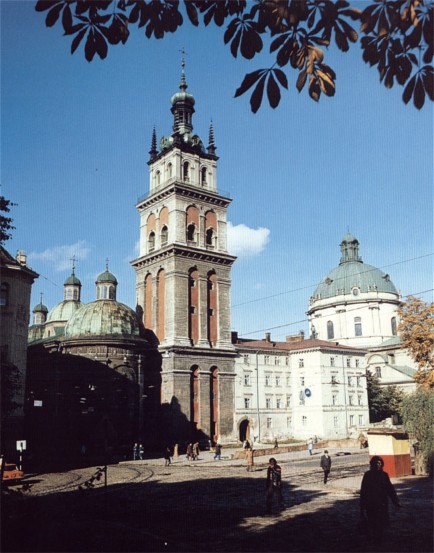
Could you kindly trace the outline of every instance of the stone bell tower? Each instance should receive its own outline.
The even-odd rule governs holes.
[[[162,412],[169,416],[173,440],[209,438],[222,441],[232,439],[234,400],[234,363],[235,351],[231,342],[230,321],[230,271],[235,258],[227,253],[227,209],[231,201],[228,197],[219,193],[217,187],[217,158],[212,122],[210,126],[208,145],[206,149],[198,135],[193,133],[194,96],[188,93],[184,69],[185,64],[183,59],[179,91],[172,97],[173,131],[170,136],[162,138],[158,150],[155,127],[153,131],[149,162],[150,184],[149,193],[138,200],[137,206],[140,216],[140,255],[132,264],[136,272],[136,292],[138,309],[142,312],[144,325],[156,335],[162,357]]]

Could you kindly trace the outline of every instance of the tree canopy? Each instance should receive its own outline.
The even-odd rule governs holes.
[[[401,405],[404,395],[403,391],[394,386],[380,386],[379,379],[368,370],[366,371],[368,402],[370,423],[380,422],[393,415],[400,415]]]
[[[9,217],[3,215],[2,213],[10,213],[10,207],[16,205],[9,200],[7,200],[4,196],[0,196],[0,245],[3,245],[5,241],[9,240],[11,237],[10,231],[16,228],[12,225],[13,219]]]
[[[434,303],[428,304],[413,296],[409,296],[404,304],[397,310],[400,317],[400,322],[398,326],[398,332],[401,338],[402,346],[408,350],[409,354],[419,367],[419,371],[415,374],[415,380],[421,385],[429,387],[434,387]]]
[[[271,60],[270,67],[260,68],[246,75],[235,93],[235,98],[251,90],[250,105],[254,114],[260,107],[265,93],[271,107],[276,108],[280,102],[282,90],[288,88],[288,74],[295,71],[295,86],[299,93],[305,88],[312,100],[319,101],[321,94],[334,97],[336,73],[325,61],[325,51],[333,42],[341,52],[347,52],[351,45],[360,41],[363,61],[378,70],[380,83],[391,89],[395,83],[404,88],[402,98],[406,105],[412,98],[415,107],[421,110],[427,97],[434,101],[433,38],[433,2],[429,0],[372,0],[363,4],[363,11],[353,7],[345,0],[182,0],[63,0],[37,0],[36,11],[47,12],[45,22],[48,28],[61,23],[65,35],[72,38],[71,47],[72,55],[83,43],[85,59],[91,62],[96,55],[105,60],[108,53],[108,47],[126,43],[133,28],[143,29],[146,37],[160,39],[167,33],[175,33],[186,21],[193,26],[214,24],[225,29],[223,39],[236,59],[238,55],[250,60],[267,45]]]

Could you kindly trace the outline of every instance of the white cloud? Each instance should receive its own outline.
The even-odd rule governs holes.
[[[85,240],[80,240],[74,244],[58,246],[47,249],[42,252],[31,252],[28,256],[30,260],[45,262],[49,264],[58,272],[73,268],[72,267],[72,259],[74,255],[76,260],[86,260],[90,252],[90,248]]]
[[[263,251],[269,241],[270,230],[262,227],[255,229],[250,228],[243,224],[235,225],[228,221],[227,231],[228,249],[230,254],[240,257],[247,257],[257,255]]]

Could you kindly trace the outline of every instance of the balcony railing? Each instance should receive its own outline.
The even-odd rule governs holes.
[[[218,195],[227,198],[232,199],[232,195],[227,191],[221,189],[215,190],[209,188],[205,186],[196,185],[192,184],[187,180],[183,180],[173,177],[168,179],[165,183],[155,187],[152,190],[138,198],[137,203],[138,204],[144,201],[153,195],[163,190],[171,185],[175,183],[186,186],[191,189],[197,191],[202,191]]]

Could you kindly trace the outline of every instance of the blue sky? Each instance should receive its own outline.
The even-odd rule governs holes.
[[[231,252],[239,256],[232,270],[232,329],[255,338],[272,328],[272,337],[277,340],[302,329],[308,332],[305,311],[316,284],[340,261],[339,243],[348,228],[359,240],[362,260],[387,272],[403,296],[432,289],[433,216],[433,111],[431,103],[420,112],[401,101],[402,88],[387,90],[378,83],[377,71],[363,63],[358,44],[346,55],[331,48],[324,59],[337,71],[337,90],[335,98],[322,97],[318,104],[295,90],[296,74],[288,73],[290,88],[275,111],[264,105],[256,115],[251,114],[248,95],[235,99],[234,94],[245,73],[271,64],[266,53],[251,61],[233,59],[219,29],[186,27],[162,40],[147,40],[142,32],[134,30],[126,46],[111,47],[106,60],[87,63],[81,50],[71,57],[69,39],[62,36],[61,27],[45,28],[44,14],[34,12],[34,2],[1,1],[1,114],[2,194],[18,204],[12,212],[16,229],[6,247],[14,255],[19,248],[27,252],[30,266],[41,275],[33,286],[32,307],[39,301],[41,291],[49,309],[62,300],[63,282],[71,272],[71,255],[78,257],[76,272],[82,282],[82,301],[95,300],[95,277],[104,270],[106,257],[119,282],[118,300],[135,307],[135,273],[128,262],[135,258],[140,219],[135,208],[136,199],[149,191],[147,156],[154,124],[159,138],[171,133],[170,97],[177,91],[180,78],[180,49],[185,46],[187,83],[197,102],[193,128],[207,144],[209,123],[212,117],[218,156],[218,187],[234,198],[227,215],[231,225]],[[432,301],[432,291],[422,294],[424,301]]]

